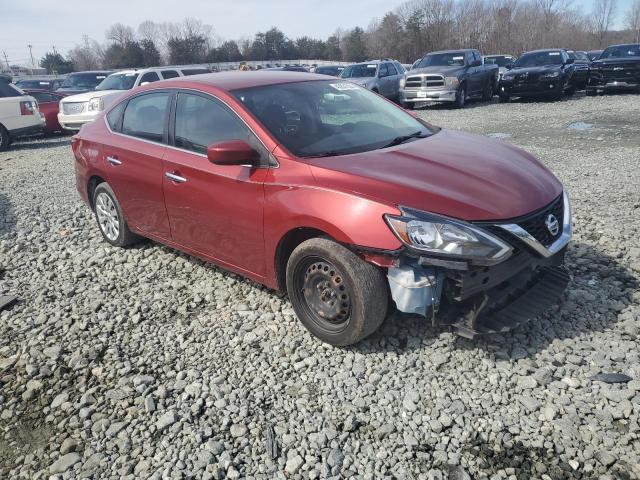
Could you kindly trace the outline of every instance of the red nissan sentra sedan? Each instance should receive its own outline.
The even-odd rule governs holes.
[[[434,324],[448,325],[465,337],[510,329],[538,315],[561,296],[569,280],[563,266],[565,248],[571,237],[571,215],[568,197],[560,182],[533,156],[513,146],[481,136],[441,129],[418,119],[382,97],[352,83],[308,73],[262,72],[215,73],[153,83],[124,95],[93,123],[85,125],[72,141],[78,191],[93,211],[106,242],[124,247],[146,237],[195,255],[273,288],[287,291],[296,313],[306,328],[320,339],[336,346],[355,343],[374,332],[383,322],[391,305],[403,312],[421,315]]]

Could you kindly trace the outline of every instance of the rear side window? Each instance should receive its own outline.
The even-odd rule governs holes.
[[[207,148],[210,144],[226,140],[233,140],[237,139],[250,141],[251,133],[238,117],[219,102],[212,99],[198,95],[180,93],[177,99],[175,125],[175,146],[187,150],[202,154],[206,153]]]
[[[148,72],[144,74],[143,74],[140,80],[140,85],[141,85],[146,82],[147,83],[155,82],[161,80],[156,72]]]
[[[388,64],[381,64],[379,68],[379,77],[385,77],[389,75],[389,71],[387,65]]]
[[[121,121],[122,113],[127,102],[123,102],[118,105],[111,110],[107,115],[107,121],[111,130],[117,132],[121,132]]]
[[[145,94],[133,98],[128,102],[125,110],[122,125],[122,133],[132,136],[157,142],[162,142],[163,138],[165,124],[165,120],[168,107],[169,93],[162,92],[160,93]]]
[[[0,98],[11,97],[18,97],[24,95],[19,89],[8,83],[4,82],[0,80]]]
[[[179,75],[177,71],[173,70],[164,70],[166,71],[162,71],[162,75],[163,79],[167,79],[179,77]]]

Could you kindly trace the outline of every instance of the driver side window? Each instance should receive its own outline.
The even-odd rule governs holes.
[[[207,147],[214,143],[229,140],[242,140],[248,143],[261,154],[262,159],[267,157],[264,147],[244,123],[232,112],[220,102],[208,97],[187,93],[179,93],[176,106],[174,143],[176,147],[196,153],[206,155]]]
[[[381,64],[379,68],[379,75],[377,76],[381,77],[379,78],[386,77],[389,75],[387,64]]]

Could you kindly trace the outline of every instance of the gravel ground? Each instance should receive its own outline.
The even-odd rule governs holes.
[[[640,291],[640,95],[580,97],[558,103],[532,102],[476,104],[460,111],[435,106],[419,113],[437,125],[493,135],[531,150],[561,178],[572,195],[576,233],[566,259],[573,277],[564,302],[514,333],[470,342],[406,316],[392,315],[377,334],[353,348],[337,349],[320,344],[301,327],[285,297],[173,250],[150,242],[124,251],[110,247],[101,238],[92,216],[75,192],[73,166],[68,137],[22,142],[0,156],[0,294],[13,293],[20,301],[0,315],[0,478],[239,478],[558,479],[631,479],[640,477]],[[591,377],[600,373],[625,373],[622,383],[610,384]]]

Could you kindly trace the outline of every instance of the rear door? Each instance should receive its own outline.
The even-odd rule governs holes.
[[[388,97],[395,99],[399,94],[399,84],[400,76],[398,70],[394,64],[395,63],[388,63],[388,74],[389,72],[388,80],[389,84],[388,86],[389,92]]]
[[[210,163],[205,153],[208,145],[221,141],[237,139],[247,141],[260,153],[266,166],[268,162],[268,153],[265,148],[239,117],[224,104],[212,96],[193,92],[179,92],[177,97],[170,141],[176,148],[169,148],[165,156],[164,192],[173,240],[183,246],[212,258],[219,262],[260,276],[264,275],[265,269],[263,229],[264,179],[268,169],[234,165],[223,166]]]
[[[172,93],[168,91],[153,91],[138,95],[114,108],[106,118],[112,133],[109,143],[102,148],[108,176],[107,180],[114,191],[129,224],[150,235],[165,239],[170,239],[169,224],[162,191],[163,167],[162,159],[166,149],[169,107]]]
[[[44,92],[31,92],[31,95],[37,100],[40,112],[44,115],[46,124],[47,131],[54,131],[61,130],[61,127],[58,122],[57,117],[59,109],[59,102],[63,97],[54,93]]]

